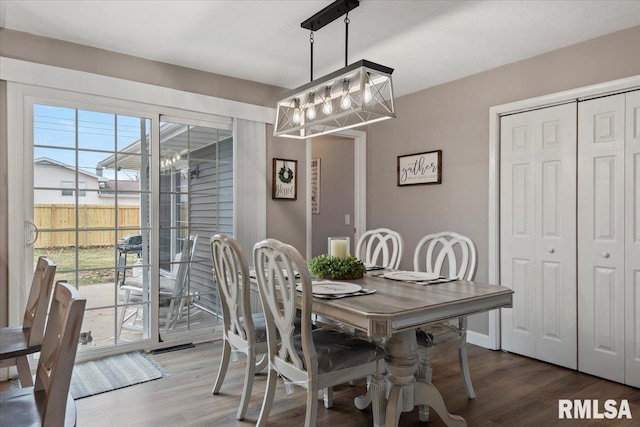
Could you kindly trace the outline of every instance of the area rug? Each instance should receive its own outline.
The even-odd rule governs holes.
[[[94,395],[170,376],[159,363],[149,356],[141,352],[133,352],[124,354],[112,356],[102,359],[77,364],[74,366],[70,388],[70,392],[74,399],[78,399]]]

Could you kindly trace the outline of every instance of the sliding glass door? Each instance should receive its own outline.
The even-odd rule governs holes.
[[[150,164],[151,155],[150,144],[151,119],[143,117],[38,103],[33,103],[33,222],[38,234],[32,236],[33,244],[27,247],[36,263],[38,256],[48,256],[57,266],[56,280],[64,280],[76,286],[87,300],[87,304],[82,329],[81,349],[117,345],[121,343],[145,339],[150,336],[149,321],[151,299],[143,298],[137,301],[136,329],[121,330],[122,315],[131,307],[122,298],[122,285],[139,270],[149,266],[151,169]],[[138,295],[148,294],[148,284],[142,283]],[[132,236],[140,237],[129,245]]]
[[[213,279],[209,240],[217,232],[234,235],[233,127],[231,119],[187,112],[183,115],[162,115],[149,106],[129,103],[121,105],[113,100],[43,89],[32,89],[39,94],[17,97],[25,104],[15,109],[24,111],[24,146],[17,162],[24,164],[24,173],[14,173],[8,183],[25,191],[10,192],[10,204],[18,208],[25,224],[24,244],[19,232],[9,239],[22,254],[10,260],[10,269],[24,272],[18,282],[28,283],[38,256],[48,256],[57,266],[56,280],[64,280],[76,286],[87,300],[78,354],[91,351],[103,354],[161,346],[160,342],[176,342],[213,337],[221,320],[219,301]]]
[[[230,122],[197,122],[163,116],[160,123],[160,154],[159,255],[161,295],[160,302],[159,331],[163,340],[168,334],[201,328],[210,328],[218,324],[220,311],[216,288],[213,282],[211,257],[209,239],[217,232],[233,235],[233,136]]]

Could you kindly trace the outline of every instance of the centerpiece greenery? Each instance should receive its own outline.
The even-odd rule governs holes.
[[[354,256],[350,256],[345,258],[341,258],[325,255],[320,255],[313,258],[309,263],[310,271],[313,275],[324,279],[339,280],[357,279],[362,277],[366,270],[364,265],[359,259]]]

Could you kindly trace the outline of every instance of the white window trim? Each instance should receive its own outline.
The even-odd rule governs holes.
[[[69,180],[65,180],[61,181],[61,197],[73,197],[75,188],[74,187],[74,182]],[[70,194],[65,194],[65,192],[70,192]]]
[[[275,117],[275,108],[256,105],[168,88],[85,72],[9,58],[0,56],[0,80],[39,86],[130,101],[174,108],[178,109],[249,120],[272,124]]]

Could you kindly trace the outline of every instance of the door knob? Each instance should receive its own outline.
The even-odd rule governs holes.
[[[608,252],[604,252],[601,254],[603,258],[609,258],[610,254]]]
[[[548,251],[550,253],[554,253],[555,251],[555,249],[553,248],[549,248]]]

